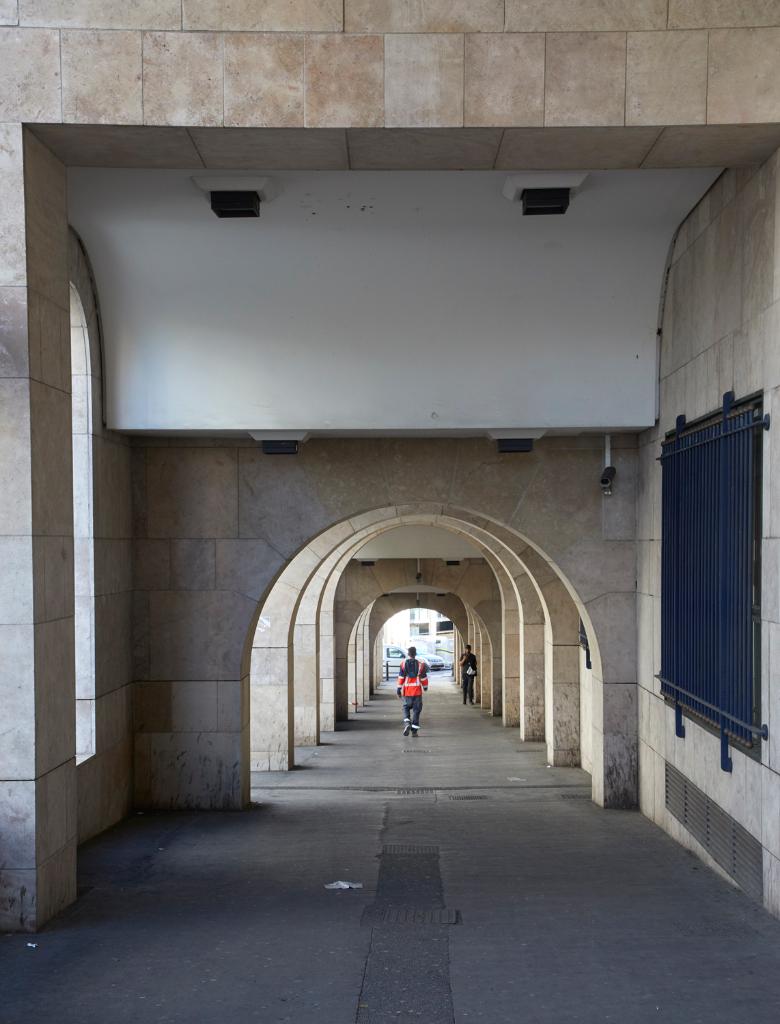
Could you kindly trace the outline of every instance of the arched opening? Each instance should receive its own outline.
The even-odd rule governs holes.
[[[95,754],[95,577],[94,496],[93,451],[93,381],[89,329],[82,301],[75,285],[70,283],[70,323],[72,422],[73,492],[75,688],[76,696],[76,758],[78,764]]]
[[[493,629],[479,605],[468,608],[470,635],[484,671],[480,681],[482,706],[495,710],[505,676],[505,622],[502,616],[510,596],[517,602],[515,637],[521,635],[519,612],[522,602],[517,580],[531,580],[544,613],[544,665],[548,746],[551,764],[579,765],[580,689],[578,628],[571,636],[570,622],[586,621],[592,641],[593,686],[602,685],[602,665],[597,633],[587,605],[549,557],[514,530],[466,510],[420,505],[407,509],[381,509],[327,529],[298,552],[270,586],[261,605],[245,651],[247,690],[263,696],[261,715],[250,704],[252,769],[290,767],[294,697],[292,681],[300,678],[295,666],[298,613],[304,601],[318,610],[306,625],[315,643],[315,678],[310,686],[320,702],[320,719],[326,703],[333,705],[334,719],[347,717],[347,649],[357,621],[362,618],[369,603],[380,595],[370,592],[352,601],[351,617],[337,624],[337,594],[351,560],[367,541],[401,525],[426,523],[470,537],[484,553],[494,580],[504,580],[496,595],[498,612]],[[601,803],[626,804],[633,780],[619,780],[620,791],[605,793],[603,764],[594,766],[594,798]],[[519,643],[515,670],[522,689],[524,672],[524,653]],[[603,736],[603,719],[592,723],[594,734],[590,747],[596,748],[595,730]],[[623,733],[630,742],[630,721],[626,721]],[[493,673],[499,678],[498,691],[492,681]],[[275,720],[267,709],[278,709]]]

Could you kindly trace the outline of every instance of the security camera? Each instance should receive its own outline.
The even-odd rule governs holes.
[[[612,486],[616,473],[615,467],[611,466],[606,466],[601,473],[600,484],[604,495],[612,495]]]

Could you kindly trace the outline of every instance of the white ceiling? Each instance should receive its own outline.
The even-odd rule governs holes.
[[[230,431],[299,429],[332,433],[478,431],[490,428],[639,428],[654,422],[657,310],[664,262],[673,230],[716,176],[712,170],[592,171],[564,217],[527,218],[500,194],[507,175],[497,172],[271,172],[277,197],[263,206],[258,220],[218,220],[191,179],[191,171],[70,169],[70,217],[91,255],[102,305],[108,423],[119,430]]]
[[[360,560],[374,560],[390,558],[420,558],[453,559],[478,558],[482,557],[480,550],[460,535],[442,528],[425,526],[403,526],[384,532],[361,548],[355,557]]]

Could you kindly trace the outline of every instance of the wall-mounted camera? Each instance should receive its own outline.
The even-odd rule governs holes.
[[[604,495],[612,495],[612,486],[616,474],[616,470],[614,466],[608,465],[603,469],[600,480],[600,485]]]

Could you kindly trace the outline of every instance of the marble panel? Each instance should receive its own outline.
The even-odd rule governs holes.
[[[626,39],[621,32],[595,33],[580,33],[564,32],[548,36],[545,84],[545,125],[553,127],[587,125],[600,126],[623,125],[625,112]]]
[[[35,598],[33,568],[33,539],[29,536],[14,536],[0,535],[0,563],[2,570],[0,577],[0,623],[8,625],[32,624],[35,620],[36,604]]]
[[[218,728],[218,683],[211,681],[187,681],[175,680],[170,682],[150,682],[136,683],[133,687],[133,720],[136,733],[194,733],[223,731]]]
[[[18,124],[0,124],[0,286],[11,287],[23,285],[27,282],[25,224],[23,152],[22,126]]]
[[[50,621],[66,617],[72,617],[74,613],[74,578],[73,539],[69,537],[58,537],[34,536],[32,544],[33,559],[35,564],[35,621]]]
[[[612,593],[599,598],[587,605],[594,627],[600,650],[605,683],[622,683],[634,681],[636,672],[636,593]]]
[[[707,76],[707,33],[703,31],[675,32],[660,31],[628,33],[627,52],[626,123],[632,125],[704,124],[706,120]]]
[[[132,708],[132,685],[125,685],[96,699],[94,705],[96,744],[98,752],[110,749],[126,741],[133,731]]]
[[[544,120],[545,38],[543,34],[517,33],[513,34],[475,34],[466,36],[465,63],[465,101],[464,120],[466,125],[483,126],[541,126]]]
[[[765,849],[763,853],[763,874],[764,906],[768,911],[780,918],[780,860]]]
[[[707,121],[714,124],[767,123],[780,121],[780,77],[777,73],[777,55],[780,48],[780,27],[757,29],[717,29],[710,32],[708,75],[709,79],[708,90]]]
[[[678,167],[711,167],[726,166],[734,168],[753,165],[762,162],[780,145],[780,124],[745,124],[711,125],[668,126],[659,134],[656,142],[647,154],[642,166],[651,168]]]
[[[135,807],[165,809],[239,810],[244,806],[241,778],[241,735],[234,732],[223,733],[209,732],[205,733],[148,733],[137,736],[135,755]]]
[[[603,735],[603,773],[604,799],[603,804],[606,808],[629,809],[636,807],[638,799],[638,741],[635,733],[629,736],[619,733],[612,733]],[[598,771],[594,757],[594,780]]]
[[[36,842],[36,859],[38,864],[45,862],[70,842],[76,839],[77,821],[76,767],[75,759],[71,759],[36,780],[34,784],[35,800]]]
[[[36,867],[36,783],[32,781],[0,781],[0,861],[5,869],[31,869]]]
[[[413,33],[432,33],[459,32],[463,33],[502,32],[504,27],[504,0],[425,0],[414,2],[407,0],[345,0],[345,32]]]
[[[171,590],[212,590],[216,588],[216,541],[212,539],[172,539],[170,542]]]
[[[77,889],[76,862],[76,841],[75,837],[38,867],[36,901],[36,928],[59,913],[76,899]]]
[[[655,808],[655,757],[657,756],[653,750],[640,740],[638,750],[639,796],[639,809],[646,816],[652,820],[654,816]]]
[[[18,22],[18,0],[0,0],[0,25],[16,25]]]
[[[148,448],[146,460],[146,476],[148,496],[147,527],[149,537],[225,538],[238,536],[238,458],[236,448],[181,448]]]
[[[36,776],[41,775],[73,758],[75,751],[75,684],[73,618],[65,618],[50,622],[36,624],[34,636],[35,668],[35,762]]]
[[[645,30],[666,28],[666,0],[506,0],[506,31],[511,32],[515,31],[538,32]]]
[[[10,625],[0,624],[0,705],[3,709],[3,743],[0,747],[0,779],[32,779],[35,775],[35,686],[34,625]]]
[[[217,683],[217,731],[221,732],[240,731],[248,723],[249,703],[249,679],[243,680],[225,680]]]
[[[239,539],[235,540],[217,540],[216,545],[216,589],[221,590],[232,590],[258,601],[266,592],[268,587],[283,565],[282,559],[278,552],[263,540]]]
[[[149,29],[176,30],[181,28],[181,0],[133,0],[132,4],[123,0],[50,0],[19,0],[19,19],[21,25],[95,29]]]
[[[68,314],[65,323],[48,318],[46,322],[64,347],[68,368],[70,359],[69,315],[70,299],[67,269],[68,235],[67,210],[67,183],[65,167],[30,131],[24,133],[25,188],[25,211],[28,285],[30,290],[50,300],[54,305]]]
[[[182,0],[183,28],[200,31],[209,30],[232,32],[341,32],[343,28],[343,0]]]
[[[130,592],[96,596],[94,604],[95,626],[95,692],[98,697],[128,683],[133,675],[132,652],[132,614],[133,598]]]
[[[409,34],[385,36],[385,123],[387,127],[450,127],[463,125],[464,48],[462,36],[438,34],[417,35]]]
[[[164,168],[202,168],[204,163],[185,128],[120,125],[35,125],[31,131],[67,166],[119,167],[127,168],[140,167],[145,169]]]
[[[169,591],[149,594],[150,678],[159,680],[172,679],[213,680],[240,678],[242,654],[256,606],[255,602],[238,594],[223,591],[205,592],[194,591],[182,592]]]
[[[304,126],[304,37],[282,33],[254,34],[237,33],[225,36],[225,126],[285,127]]]
[[[0,378],[20,378],[28,375],[30,366],[28,347],[28,315],[27,290],[21,287],[0,287]],[[3,156],[0,150],[0,162]]]
[[[73,536],[72,462],[71,439],[71,404],[70,395],[32,380],[30,386],[31,445],[30,454],[32,465],[32,515],[36,533],[49,536]]]
[[[137,590],[165,590],[170,589],[170,541],[166,539],[153,539],[137,538],[133,544],[133,588]]]
[[[205,166],[211,169],[255,169],[259,167],[269,170],[294,168],[304,170],[337,170],[348,169],[349,163],[344,129],[282,128],[250,129],[227,128],[223,129],[193,129],[191,135]]]
[[[100,752],[77,766],[78,789],[78,842],[83,843],[128,815],[131,809],[133,760],[132,739],[128,738],[113,748]]]
[[[722,27],[729,28],[759,26],[775,26],[780,24],[780,0],[760,0],[760,2],[746,3],[742,0],[669,0],[669,10],[668,25],[669,29],[694,28],[711,28]]]
[[[150,32],[144,35],[143,53],[143,118],[146,125],[219,126],[223,121],[223,45],[220,35],[205,32],[189,33]]]
[[[91,31],[63,31],[61,42],[62,78],[62,119],[67,122],[79,122],[89,124],[141,124],[143,120],[142,99],[142,39],[140,33],[123,31]]]
[[[768,161],[747,183],[738,197],[739,232],[743,240],[743,264],[742,271],[743,297],[742,320],[747,321],[759,316],[772,304],[774,288],[775,236],[775,225],[777,194],[777,186],[774,161]],[[780,45],[780,29],[777,40]],[[772,339],[775,345],[778,339]]]
[[[762,844],[773,856],[780,857],[780,775],[769,769],[762,769],[761,774],[762,821],[761,838]]]
[[[59,33],[50,29],[0,28],[0,122],[61,121],[61,81],[59,47]]]
[[[133,573],[132,542],[125,538],[99,538],[94,541],[94,592],[99,595],[103,594],[116,593],[133,589]]]
[[[323,128],[340,127],[379,127],[384,122],[384,39],[377,35],[356,35],[316,34],[307,37],[305,60],[305,120],[307,127]]]
[[[764,538],[761,553],[762,577],[761,602],[762,606],[762,618],[780,624],[780,538]]]

